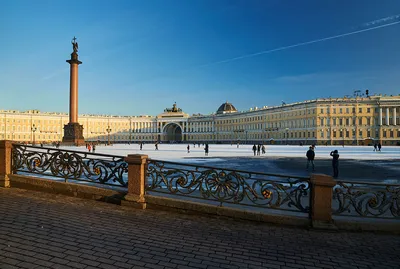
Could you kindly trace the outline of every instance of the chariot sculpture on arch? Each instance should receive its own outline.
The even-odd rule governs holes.
[[[76,38],[75,35],[71,42],[73,46],[73,52],[76,53],[78,52],[78,43],[76,42]]]

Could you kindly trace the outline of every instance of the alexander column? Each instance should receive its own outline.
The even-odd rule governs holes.
[[[75,36],[72,41],[73,51],[71,54],[71,60],[66,60],[70,65],[70,90],[69,123],[64,126],[64,131],[63,144],[76,145],[84,145],[85,143],[83,135],[83,126],[79,124],[78,119],[78,65],[83,63],[78,60],[78,55],[77,53],[78,49],[78,45]]]

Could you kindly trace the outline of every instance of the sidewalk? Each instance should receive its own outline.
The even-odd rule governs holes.
[[[275,226],[266,224],[200,215],[189,215],[163,211],[139,210],[94,201],[22,190],[0,188],[0,269],[13,268],[83,268],[87,269],[102,268],[106,269],[119,268],[271,268],[400,268],[400,236],[368,233],[326,232]]]

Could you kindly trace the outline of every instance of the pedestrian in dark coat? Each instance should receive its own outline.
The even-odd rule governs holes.
[[[254,143],[252,150],[253,148],[254,156],[256,156],[256,154],[257,148],[255,144]]]
[[[209,151],[209,147],[208,143],[206,144],[205,145],[205,149],[204,147],[205,152],[205,156],[208,156]]]
[[[372,151],[378,151],[376,142],[374,145],[374,150]]]
[[[187,148],[187,153],[190,153],[190,145],[188,143]]]
[[[339,173],[338,169],[339,163],[338,158],[339,160],[339,155],[337,150],[335,150],[331,152],[330,155],[331,156],[333,157],[332,161],[333,173],[334,174],[333,177],[336,178],[338,177],[338,171]]]
[[[378,149],[380,152],[382,147],[381,143],[378,143]]]
[[[257,147],[257,156],[260,156],[261,149],[261,145],[259,144]]]
[[[307,160],[307,164],[306,169],[308,170],[310,164],[310,162],[312,166],[312,170],[314,173],[315,169],[314,163],[315,153],[312,146],[310,146],[309,149],[306,154]]]

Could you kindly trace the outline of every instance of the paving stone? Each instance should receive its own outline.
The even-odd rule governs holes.
[[[396,268],[400,259],[400,236],[385,234],[338,232],[333,233],[234,220],[227,218],[193,214],[187,215],[164,211],[148,210],[137,210],[99,202],[71,197],[20,190],[0,188],[0,269],[38,268],[71,269],[164,268],[231,269],[240,268]]]

